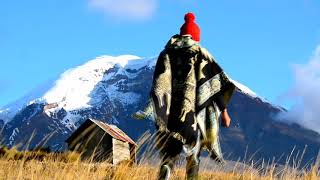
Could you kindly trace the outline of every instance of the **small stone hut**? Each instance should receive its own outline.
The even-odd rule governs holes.
[[[68,149],[72,151],[76,151],[80,153],[83,160],[92,160],[96,162],[108,162],[114,164],[118,164],[120,161],[129,160],[132,162],[136,162],[136,148],[137,146],[135,142],[121,130],[117,126],[108,124],[104,122],[92,119],[87,119],[66,141],[68,145]]]

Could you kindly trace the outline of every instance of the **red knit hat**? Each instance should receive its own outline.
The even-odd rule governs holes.
[[[181,27],[180,30],[180,35],[184,35],[189,34],[192,36],[192,39],[199,42],[200,40],[200,29],[198,25],[194,22],[195,18],[195,15],[192,13],[190,12],[186,14],[184,18],[185,22]]]

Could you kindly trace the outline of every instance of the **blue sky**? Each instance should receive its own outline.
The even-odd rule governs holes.
[[[65,70],[84,63],[89,60],[101,55],[111,55],[132,54],[144,57],[155,56],[160,52],[170,36],[179,32],[179,28],[183,23],[183,15],[190,10],[196,14],[196,20],[202,30],[201,39],[201,44],[209,50],[230,76],[246,85],[256,92],[270,101],[284,105],[278,98],[292,87],[295,80],[291,68],[292,64],[304,64],[308,62],[313,52],[320,43],[320,0],[270,0],[266,1],[248,0],[205,1],[201,0],[70,0],[38,0],[18,1],[1,0],[0,5],[0,107],[23,96],[41,84],[55,78]]]

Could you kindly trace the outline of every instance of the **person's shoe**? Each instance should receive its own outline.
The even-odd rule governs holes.
[[[159,176],[158,175],[158,180],[169,180],[171,172],[171,168],[167,165],[162,165],[160,169]]]

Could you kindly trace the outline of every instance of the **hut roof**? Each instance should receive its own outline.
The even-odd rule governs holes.
[[[111,136],[116,139],[126,142],[127,142],[136,146],[138,145],[127,135],[120,129],[117,126],[109,124],[106,123],[98,120],[91,119],[87,119],[66,141],[67,142],[69,142],[77,136],[88,127],[93,123],[98,126]]]

